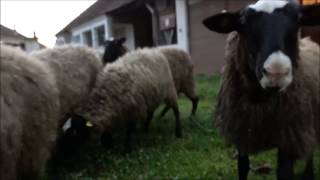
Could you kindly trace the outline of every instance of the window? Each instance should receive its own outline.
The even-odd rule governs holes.
[[[102,26],[96,27],[95,30],[95,35],[96,41],[98,46],[103,46],[103,44],[105,40],[105,28],[103,24]]]
[[[176,22],[176,16],[174,12],[170,12],[172,13],[161,15],[160,16],[160,22],[159,41],[159,45],[165,45],[176,44],[177,42]]]
[[[304,5],[308,5],[318,3],[320,3],[320,0],[302,0],[302,4]]]
[[[73,36],[72,37],[72,41],[71,39],[72,43],[80,43],[80,35],[75,35]]]
[[[83,35],[84,40],[84,44],[90,47],[92,47],[93,43],[92,37],[92,33],[90,29],[89,31],[84,32]]]

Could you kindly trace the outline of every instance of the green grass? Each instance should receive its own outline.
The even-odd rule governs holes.
[[[64,179],[132,179],[136,180],[143,179],[215,179],[237,179],[236,161],[231,157],[235,151],[232,147],[227,148],[222,139],[216,132],[213,126],[213,120],[212,116],[213,112],[220,80],[220,76],[207,76],[201,75],[196,77],[197,83],[197,89],[200,97],[200,101],[197,114],[194,120],[190,121],[188,117],[191,109],[191,105],[190,101],[183,97],[180,98],[179,105],[183,127],[183,139],[178,139],[174,137],[174,118],[172,112],[168,113],[163,119],[157,119],[158,112],[156,113],[149,130],[149,134],[139,133],[134,141],[135,144],[132,152],[127,154],[121,152],[121,143],[117,146],[111,149],[106,149],[96,146],[87,147],[77,153],[71,158],[65,161],[60,171]],[[256,155],[251,157],[252,166],[257,166],[265,164],[271,164],[273,168],[272,172],[266,175],[256,174],[251,171],[249,175],[249,179],[275,179],[275,168],[276,154],[274,150]],[[320,178],[320,153],[317,152],[315,162],[317,178]],[[296,172],[301,174],[303,167],[303,162],[298,162]]]

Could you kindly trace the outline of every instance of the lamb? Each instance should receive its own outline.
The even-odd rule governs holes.
[[[278,147],[278,158],[277,179],[293,179],[293,168],[295,159],[309,157],[305,171],[304,179],[314,179],[312,167],[312,154],[319,140],[319,120],[320,95],[319,90],[319,59],[320,55],[319,46],[307,39],[298,40],[298,27],[302,25],[319,25],[318,11],[320,10],[320,5],[301,6],[294,2],[274,0],[274,1],[261,0],[235,13],[225,12],[207,18],[203,22],[206,27],[213,31],[221,33],[228,33],[235,31],[229,35],[226,47],[226,66],[219,94],[215,115],[215,125],[228,144],[234,144],[239,151],[238,164],[239,179],[246,179],[249,171],[249,159],[247,155]]]
[[[100,60],[95,51],[89,48],[76,45],[68,45],[64,46],[58,47],[57,48],[41,50],[30,55],[44,62],[49,64],[53,71],[56,76],[58,88],[60,92],[61,111],[62,115],[68,114],[72,114],[72,109],[86,99],[88,95],[91,91],[95,84],[97,76],[103,68],[103,66]],[[65,121],[65,119],[61,119],[58,126],[61,126]]]
[[[145,128],[149,125],[153,112],[160,104],[164,103],[173,109],[176,121],[176,128],[175,133],[177,137],[181,137],[182,133],[177,102],[177,96],[174,84],[169,65],[164,55],[157,50],[145,48],[130,52],[120,58],[115,62],[107,65],[99,76],[96,85],[87,101],[81,106],[75,110],[76,114],[91,122],[96,133],[96,137],[109,137],[120,127],[126,131],[126,150],[130,150],[131,135],[135,128],[138,120],[143,120],[147,119],[144,124]]]
[[[59,118],[60,111],[59,92],[56,83],[55,77],[48,66],[44,63],[34,58],[29,57],[26,53],[12,47],[1,45],[1,64],[0,68],[1,76],[1,92],[0,97],[1,101],[0,152],[0,179],[4,180],[19,179],[34,179],[40,177],[44,171],[46,163],[50,156],[52,148],[54,147],[58,125],[57,119]]]
[[[194,75],[193,70],[193,64],[190,55],[184,51],[177,48],[162,47],[157,49],[165,56],[169,63],[171,71],[174,81],[177,93],[182,93],[186,95],[192,102],[192,107],[191,116],[195,115],[197,109],[198,101],[198,97],[196,93],[196,87],[195,82],[193,78]],[[125,38],[120,38],[118,39],[108,40],[105,44],[105,50],[103,58],[103,62],[113,62],[127,52],[126,47],[122,46],[125,41]],[[169,107],[165,107],[161,113],[160,117],[164,116],[169,109]]]

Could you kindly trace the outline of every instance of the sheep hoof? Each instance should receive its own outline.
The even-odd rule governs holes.
[[[149,128],[148,127],[144,127],[143,130],[143,132],[147,134],[149,132]]]
[[[111,135],[112,134],[107,133],[103,133],[103,134],[101,138],[101,142],[102,146],[106,147],[107,148],[112,148],[113,144],[113,139]]]
[[[176,135],[177,138],[182,138],[182,134],[181,130],[177,130],[175,135]]]
[[[250,168],[254,171],[252,172],[255,172],[257,174],[270,174],[272,170],[272,166],[269,164],[265,164],[258,166]]]

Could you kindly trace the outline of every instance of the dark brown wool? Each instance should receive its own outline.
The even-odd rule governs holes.
[[[276,94],[269,94],[261,89],[255,76],[249,69],[247,61],[248,57],[243,37],[234,32],[229,35],[226,48],[226,66],[222,83],[219,93],[215,116],[215,125],[229,144],[233,144],[239,149],[240,153],[247,154],[251,154],[277,147],[280,148],[294,156],[300,157],[305,156],[312,152],[317,143],[316,134],[316,125],[320,131],[319,104],[319,82],[319,47],[307,39],[300,40],[299,46],[300,52],[300,56],[297,67],[293,70],[294,76],[292,84],[283,92]],[[320,132],[318,131],[318,140],[320,140]]]

